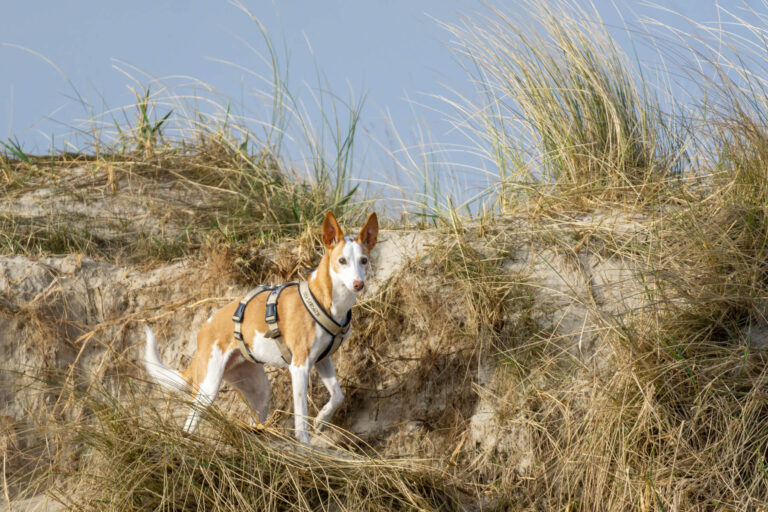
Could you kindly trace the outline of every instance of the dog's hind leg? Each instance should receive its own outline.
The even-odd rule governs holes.
[[[250,406],[254,415],[252,422],[252,426],[259,422],[264,423],[267,419],[269,411],[270,391],[270,383],[262,365],[248,361],[243,358],[243,360],[231,365],[226,371],[223,378],[231,385],[237,389]]]
[[[183,430],[191,434],[196,428],[202,415],[204,409],[212,404],[216,397],[220,388],[228,359],[232,353],[232,349],[226,353],[222,353],[218,346],[214,344],[211,349],[211,353],[206,370],[203,375],[202,381],[198,385],[198,389],[195,398],[193,407],[188,417]]]
[[[343,401],[344,396],[340,387],[331,358],[328,357],[318,362],[315,365],[324,385],[330,393],[330,398],[320,411],[315,419],[314,423],[316,430],[322,430],[325,423],[330,421],[333,415]]]

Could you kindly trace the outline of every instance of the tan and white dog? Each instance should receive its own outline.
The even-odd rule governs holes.
[[[195,403],[183,429],[192,432],[199,422],[203,407],[210,405],[216,397],[223,379],[235,387],[247,401],[259,421],[267,420],[270,396],[270,385],[262,364],[257,364],[243,356],[233,335],[233,314],[238,306],[239,300],[227,305],[210,317],[198,333],[196,351],[189,367],[182,371],[173,370],[162,363],[157,348],[157,341],[150,328],[146,326],[145,367],[153,380],[171,389],[191,389],[196,392]],[[318,428],[330,419],[344,398],[330,356],[315,362],[332,341],[331,336],[317,323],[304,306],[296,285],[282,291],[277,307],[278,325],[284,342],[293,354],[289,365],[284,361],[274,339],[266,338],[265,307],[268,293],[258,294],[246,308],[242,323],[242,335],[246,346],[258,360],[276,367],[290,367],[295,415],[295,435],[302,442],[309,443],[307,392],[311,368],[316,367],[324,385],[330,393],[330,398],[317,415],[316,424]],[[309,288],[317,301],[338,324],[345,320],[365,282],[365,273],[370,253],[377,241],[378,225],[376,214],[371,213],[356,239],[346,238],[330,210],[326,215],[322,227],[322,239],[326,250],[317,268],[309,277]]]

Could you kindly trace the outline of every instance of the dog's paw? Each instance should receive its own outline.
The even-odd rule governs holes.
[[[252,434],[257,435],[264,435],[268,433],[268,430],[264,425],[260,424],[252,424],[246,427],[245,426],[245,430]]]

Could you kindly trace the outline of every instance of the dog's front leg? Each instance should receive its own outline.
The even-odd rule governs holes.
[[[343,401],[344,396],[338,382],[333,363],[329,356],[315,365],[324,385],[330,394],[329,400],[323,407],[318,414],[314,422],[316,430],[322,430],[326,423],[330,421],[333,415]]]
[[[308,423],[307,419],[308,411],[308,404],[307,395],[309,379],[310,367],[307,360],[303,366],[295,366],[293,361],[290,366],[290,371],[292,379],[292,385],[294,405],[295,421],[295,434],[299,441],[309,445]]]

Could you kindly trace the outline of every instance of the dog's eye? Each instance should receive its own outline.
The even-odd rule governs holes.
[[[347,261],[346,258],[342,257],[337,261],[342,265],[346,265]]]
[[[364,257],[362,258],[361,259],[361,264],[365,265],[366,264],[368,263],[368,258]]]

